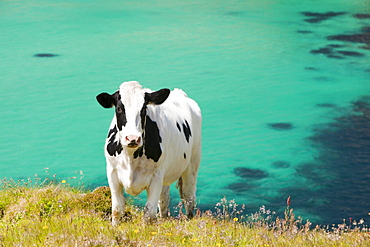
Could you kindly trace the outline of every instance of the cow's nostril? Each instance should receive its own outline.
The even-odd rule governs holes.
[[[141,137],[135,136],[126,136],[126,141],[130,144],[136,144],[136,145],[141,141]]]

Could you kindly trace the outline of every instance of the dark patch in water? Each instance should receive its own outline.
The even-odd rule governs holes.
[[[359,13],[352,16],[356,17],[354,18],[361,19],[370,19],[370,14],[363,14]]]
[[[234,16],[239,16],[244,14],[244,12],[238,11],[232,11],[224,13],[227,15]]]
[[[307,70],[315,71],[320,70],[314,67],[305,67],[306,71]]]
[[[225,188],[231,190],[237,194],[242,194],[240,193],[245,192],[252,189],[256,187],[255,185],[252,185],[246,182],[238,182],[230,184]]]
[[[315,50],[311,50],[310,53],[315,54],[321,54],[328,55],[333,54],[333,50],[331,48],[325,47],[326,48],[322,48]]]
[[[339,51],[337,52],[345,56],[361,57],[366,55],[365,54],[357,52],[351,51]]]
[[[361,33],[351,34],[343,34],[327,36],[327,39],[330,40],[335,40],[348,42],[357,43],[362,43],[367,44],[363,47],[361,47],[359,48],[366,49],[370,49],[370,27],[368,26],[366,26],[361,29]]]
[[[303,20],[310,23],[319,23],[321,22],[337,16],[343,15],[347,12],[328,12],[324,13],[312,12],[305,11],[300,13],[307,17],[311,17],[310,18]]]
[[[346,34],[328,36],[327,39],[330,40],[335,40],[351,42],[358,43],[370,43],[370,34],[368,33],[359,33],[361,34],[344,35]]]
[[[234,169],[234,173],[238,176],[242,178],[247,180],[252,179],[259,179],[266,178],[268,175],[268,173],[259,169],[253,169],[242,167],[238,167]]]
[[[326,108],[333,108],[337,106],[335,104],[327,103],[320,103],[322,104],[318,104],[315,106]]]
[[[306,30],[299,30],[296,32],[303,34],[309,34],[314,32],[307,30]]]
[[[326,57],[331,58],[340,59],[344,59],[344,57],[337,55],[329,55]]]
[[[290,163],[285,161],[276,161],[271,164],[271,165],[276,168],[288,168],[290,167]]]
[[[320,76],[312,78],[318,81],[328,81],[331,79],[325,76]]]
[[[294,128],[292,124],[290,123],[269,123],[268,126],[276,130],[290,130]]]
[[[321,54],[325,55],[329,58],[343,59],[344,57],[341,55],[355,57],[360,57],[365,56],[365,54],[353,51],[343,51],[339,50],[337,51],[333,49],[336,48],[340,48],[343,46],[339,45],[332,44],[322,48],[311,50],[310,53],[315,54]]]
[[[301,208],[321,218],[320,224],[326,224],[341,223],[343,219],[351,218],[358,220],[362,218],[366,221],[370,220],[369,212],[370,204],[370,200],[368,200],[370,193],[370,96],[360,99],[352,104],[352,111],[346,115],[335,119],[333,122],[323,127],[314,130],[314,135],[309,138],[312,144],[319,152],[316,159],[310,163],[303,164],[296,169],[296,175],[305,179],[304,185],[298,185],[292,188],[285,188],[280,191],[284,197],[291,196],[294,203],[294,208]],[[283,206],[281,201],[278,206]]]
[[[326,47],[337,48],[341,48],[344,46],[342,45],[335,44],[331,44]]]
[[[44,53],[37,53],[39,54],[35,54],[34,57],[53,57],[60,56],[58,54]]]

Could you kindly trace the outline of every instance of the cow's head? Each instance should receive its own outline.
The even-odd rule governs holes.
[[[123,148],[130,148],[135,149],[143,145],[143,131],[145,128],[146,112],[148,103],[158,105],[163,103],[168,97],[170,93],[170,89],[163,89],[153,92],[146,92],[138,82],[124,82],[114,94],[102,93],[96,97],[98,102],[105,108],[111,108],[115,105],[115,111],[116,125],[118,130],[119,140]]]

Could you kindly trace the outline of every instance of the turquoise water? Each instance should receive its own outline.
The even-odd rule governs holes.
[[[370,83],[369,50],[362,48],[366,43],[327,40],[329,35],[361,33],[360,29],[370,25],[370,18],[354,18],[357,13],[370,14],[370,1],[298,1],[288,0],[236,1],[168,1],[48,1],[37,0],[31,1],[0,1],[0,70],[1,110],[0,177],[23,179],[55,174],[57,178],[73,182],[72,177],[80,177],[83,170],[83,183],[92,187],[106,184],[103,146],[113,112],[102,109],[94,99],[102,91],[114,92],[122,81],[135,80],[154,90],[162,88],[181,88],[200,104],[203,114],[203,155],[198,182],[198,201],[201,208],[212,208],[224,196],[247,205],[247,213],[256,211],[262,205],[280,213],[284,208],[287,196],[291,196],[296,213],[318,222],[337,221],[347,217],[368,218],[368,195],[369,179],[364,175],[370,166],[369,152],[363,153],[364,160],[350,164],[356,167],[339,174],[337,170],[349,163],[331,166],[349,155],[344,150],[325,144],[326,137],[336,142],[334,137],[347,131],[340,123],[355,121],[349,116],[361,116],[365,131],[354,137],[358,150],[370,150],[368,139],[359,140],[370,124],[366,107],[357,112],[353,102],[368,102]],[[361,185],[354,191],[336,185],[343,174],[352,170],[364,171],[348,176],[360,176]],[[315,22],[301,12],[320,13],[345,13]],[[332,123],[342,126],[338,134],[326,135]],[[331,45],[341,46],[330,49],[333,53],[313,52]],[[340,51],[358,52],[363,55],[343,55]],[[174,204],[178,200],[177,191],[172,190]],[[349,189],[354,181],[350,180],[345,182]]]

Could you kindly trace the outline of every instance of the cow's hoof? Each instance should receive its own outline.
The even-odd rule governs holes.
[[[145,223],[148,224],[153,224],[157,222],[157,217],[155,216],[145,216],[144,219]]]

